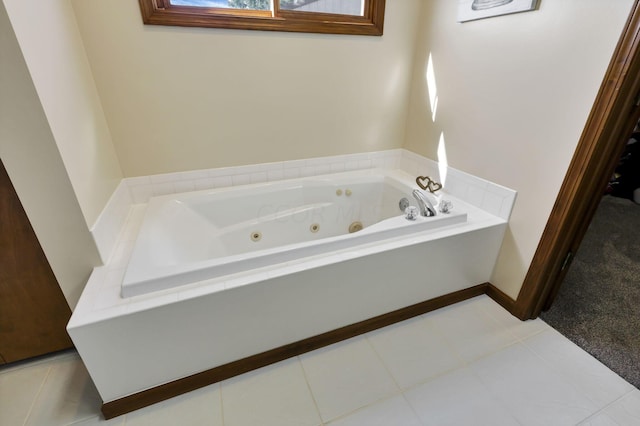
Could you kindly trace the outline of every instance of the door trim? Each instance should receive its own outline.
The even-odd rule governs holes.
[[[636,105],[637,96],[640,91],[640,0],[635,0],[595,101],[561,188],[514,307],[513,314],[523,320],[537,317],[545,306],[549,305],[561,284],[567,269],[561,270],[568,251],[575,251],[580,243],[596,210],[607,183],[613,172],[639,114],[639,109]]]

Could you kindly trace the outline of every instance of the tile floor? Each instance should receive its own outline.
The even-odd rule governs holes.
[[[106,422],[99,415],[100,399],[77,354],[71,352],[0,369],[0,426],[24,425],[155,425],[349,426],[460,425],[640,425],[640,392],[540,320],[520,322],[486,296],[482,296],[213,385]]]

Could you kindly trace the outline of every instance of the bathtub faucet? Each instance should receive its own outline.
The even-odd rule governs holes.
[[[422,216],[428,217],[436,215],[436,209],[428,198],[426,194],[417,189],[412,192],[414,198],[415,198],[418,203]]]

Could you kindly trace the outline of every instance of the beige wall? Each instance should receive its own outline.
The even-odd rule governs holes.
[[[513,298],[518,294],[614,49],[633,0],[584,0],[540,1],[540,10],[460,24],[456,23],[457,1],[433,0],[425,3],[422,15],[422,30],[416,49],[414,74],[405,148],[438,159],[438,143],[442,134],[449,164],[454,167],[517,190],[518,196],[507,235],[492,280],[494,284]],[[437,90],[437,111],[433,122],[426,72],[431,55]]]
[[[77,198],[87,225],[92,226],[122,177],[108,128],[69,0],[3,0],[33,83]]]
[[[382,38],[142,26],[137,2],[129,0],[90,1],[82,0],[2,0],[9,14],[2,17],[2,137],[0,151],[45,251],[72,307],[84,283],[82,278],[98,258],[87,232],[123,174],[130,176],[377,150],[404,147],[437,160],[439,141],[444,139],[449,165],[520,191],[519,197],[492,282],[515,299],[531,260],[632,1],[543,0],[539,11],[459,24],[455,22],[457,2],[449,0],[407,0],[387,2],[385,34]],[[428,57],[433,59],[438,102],[433,122],[425,74]]]
[[[124,174],[130,176],[380,150],[402,147],[404,137],[412,58],[421,0],[387,1],[384,37],[324,35],[147,26],[142,24],[138,3],[131,0],[90,1],[71,0]]]
[[[100,259],[86,224],[46,115],[8,18],[4,4],[0,1],[0,158],[4,164],[54,273],[70,306],[74,307],[94,265],[98,264]]]

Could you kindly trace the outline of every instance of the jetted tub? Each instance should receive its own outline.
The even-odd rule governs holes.
[[[278,182],[250,185],[245,187],[193,192],[153,198],[150,202],[122,283],[122,297],[130,297],[235,273],[346,249],[386,239],[465,222],[467,213],[454,210],[447,214],[440,213],[433,217],[419,217],[413,221],[407,220],[400,205],[402,198],[417,206],[410,192],[416,187],[384,170],[367,170]]]
[[[370,170],[158,197],[131,208],[129,224],[121,236],[119,253],[126,257],[132,240],[136,239],[124,281],[121,277],[125,260],[115,255],[107,265],[95,268],[66,327],[102,399],[104,415],[116,415],[240,373],[369,330],[482,293],[491,277],[516,192],[449,168],[443,197],[454,202],[452,213],[406,221],[397,203],[405,196],[412,204],[415,175],[399,170]]]

